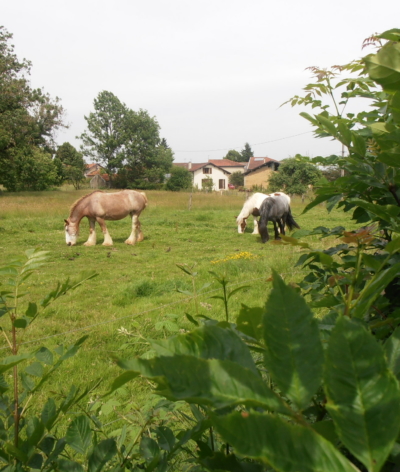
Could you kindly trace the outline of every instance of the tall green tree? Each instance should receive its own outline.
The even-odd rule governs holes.
[[[307,192],[309,185],[315,185],[322,176],[322,172],[318,168],[318,167],[307,161],[301,156],[297,155],[296,157],[283,160],[280,165],[278,171],[273,173],[272,174],[269,180],[268,187],[271,192],[276,191],[283,190],[287,193],[301,195]]]
[[[229,183],[236,186],[236,187],[240,187],[244,185],[244,176],[243,172],[237,171],[238,172],[233,172],[229,177]]]
[[[79,136],[82,142],[81,150],[84,156],[103,165],[111,179],[114,174],[122,165],[125,155],[126,129],[126,119],[128,112],[128,108],[113,93],[106,91],[101,91],[94,100],[94,111],[84,117],[87,123],[87,130]]]
[[[61,163],[63,180],[68,181],[73,185],[75,189],[79,189],[81,184],[84,179],[84,173],[86,164],[83,158],[82,153],[78,152],[74,146],[67,142],[64,142],[57,150],[56,155],[54,160],[57,160]]]
[[[25,59],[20,61],[14,51],[14,47],[9,43],[13,36],[4,27],[0,27],[0,166],[2,170],[0,174],[0,182],[9,190],[19,190],[36,187],[36,183],[31,181],[26,171],[32,167],[34,159],[39,159],[37,166],[42,164],[45,155],[51,156],[55,151],[54,135],[57,130],[65,126],[63,122],[63,109],[58,98],[54,99],[40,89],[32,89],[26,76],[30,74],[31,63]],[[58,180],[45,179],[50,186],[56,184]],[[53,168],[48,175],[53,175]]]
[[[244,162],[248,162],[252,156],[253,158],[254,156],[254,154],[249,144],[249,143],[246,142],[244,146],[244,148],[241,152],[241,160]]]
[[[141,109],[137,112],[130,109],[110,92],[102,91],[94,101],[94,111],[86,118],[88,129],[80,137],[83,143],[81,147],[84,156],[101,163],[105,168],[115,186],[120,187],[140,187],[145,188],[149,183],[163,183],[164,175],[169,172],[173,159],[173,152],[166,144],[166,140],[161,141],[159,134],[160,127],[156,119],[150,116],[147,111]]]
[[[223,158],[228,159],[237,162],[242,162],[243,159],[241,154],[238,151],[234,150],[229,150],[225,157]]]

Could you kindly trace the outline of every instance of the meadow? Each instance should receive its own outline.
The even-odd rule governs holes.
[[[22,306],[30,301],[40,301],[59,281],[76,278],[81,271],[94,270],[98,275],[54,302],[26,332],[21,342],[20,352],[44,345],[53,350],[59,344],[69,345],[85,334],[90,335],[77,355],[68,361],[54,376],[46,388],[55,391],[100,378],[99,394],[107,391],[113,379],[121,373],[113,360],[114,356],[125,358],[144,354],[149,350],[148,339],[164,337],[192,327],[185,314],[200,315],[223,320],[225,316],[222,301],[211,297],[222,294],[221,287],[210,271],[227,278],[229,291],[243,285],[247,287],[236,293],[229,301],[230,318],[234,321],[242,305],[263,306],[271,288],[269,279],[272,267],[288,282],[300,282],[306,273],[296,263],[303,248],[271,243],[262,244],[259,236],[252,235],[253,223],[249,218],[246,234],[238,234],[235,219],[247,196],[240,192],[212,193],[194,193],[189,210],[190,194],[147,190],[148,206],[140,218],[145,239],[133,247],[123,244],[130,232],[130,219],[107,223],[114,242],[114,247],[102,247],[102,233],[97,226],[97,245],[93,247],[82,246],[88,236],[88,221],[82,220],[78,245],[71,247],[66,246],[63,220],[68,217],[71,204],[89,191],[66,188],[58,191],[14,194],[5,192],[0,195],[0,237],[1,265],[33,247],[48,251],[49,261],[28,280]],[[295,197],[292,201],[292,214],[302,229],[310,229],[320,226],[353,228],[349,215],[336,211],[328,214],[323,204],[302,215],[305,204]],[[127,401],[135,401],[139,405],[148,388],[134,381],[123,392]],[[309,236],[306,241],[316,248],[328,247],[332,242]],[[6,342],[2,337],[0,348],[3,356],[9,355]],[[4,316],[0,321],[4,329],[9,329],[9,321]],[[179,265],[195,275],[189,276]]]

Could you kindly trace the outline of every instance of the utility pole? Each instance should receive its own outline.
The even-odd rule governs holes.
[[[344,144],[342,142],[342,158],[344,158],[344,154],[345,152],[344,148]],[[344,175],[344,169],[341,169],[340,174],[342,178]]]

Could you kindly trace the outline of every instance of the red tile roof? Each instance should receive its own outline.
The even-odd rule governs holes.
[[[269,162],[280,162],[276,160],[268,157],[251,157],[248,163],[246,170],[253,170],[256,168]]]
[[[211,159],[210,158],[208,162],[218,166],[221,167],[245,167],[247,163],[245,162],[239,162],[233,161],[229,159],[215,159],[213,160]]]

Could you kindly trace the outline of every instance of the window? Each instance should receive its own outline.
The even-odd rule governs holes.
[[[208,168],[207,167],[203,168],[203,174],[212,174],[212,168]]]
[[[219,189],[225,189],[225,179],[219,179]]]

